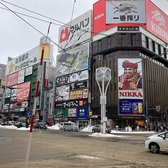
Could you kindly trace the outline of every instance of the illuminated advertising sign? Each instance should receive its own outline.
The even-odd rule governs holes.
[[[122,115],[144,115],[143,103],[143,99],[123,99],[125,100],[120,99],[119,102],[119,113]]]
[[[80,107],[88,105],[87,104],[87,100],[80,100],[78,101],[71,101],[63,102],[63,107],[66,108],[78,107],[79,106]]]
[[[79,89],[86,88],[89,86],[87,84],[89,83],[86,81],[80,81],[82,82],[75,83],[71,83],[70,86],[70,90],[74,90]]]
[[[25,73],[25,69],[18,71],[18,83],[23,83],[24,81]]]
[[[59,36],[58,43],[59,47],[58,49],[59,53],[62,49],[65,49],[69,47],[80,43],[91,38],[92,16],[92,11],[89,11],[87,12],[75,19],[63,26],[59,29]]]
[[[83,90],[77,90],[73,91],[70,91],[69,98],[70,100],[77,99],[82,99],[83,97]]]
[[[25,69],[25,76],[27,76],[31,75],[33,70],[33,66],[31,66]]]
[[[41,37],[40,42],[41,45],[40,45],[32,49],[27,52],[26,52],[15,58],[11,58],[10,61],[7,62],[7,66],[6,75],[8,75],[21,70],[27,68],[40,62],[41,55],[40,55],[42,48],[43,47],[45,46],[44,59],[45,61],[49,60],[49,59],[52,55],[53,54],[52,50],[53,52],[53,48],[51,45],[50,48],[47,48],[49,44],[48,43],[44,43],[44,38],[42,38]]]
[[[120,31],[125,31],[123,32],[132,31],[139,31],[139,27],[137,26],[121,26],[117,27],[117,30]]]
[[[84,89],[82,90],[78,90],[70,91],[69,94],[69,100],[78,99],[88,98],[88,89]]]
[[[19,77],[18,72],[16,72],[12,74],[7,76],[6,79],[6,86],[8,87],[18,84],[18,75]]]
[[[65,75],[67,76],[61,76],[56,78],[56,85],[60,85],[69,83],[69,75]]]
[[[133,1],[127,0],[122,0],[118,1],[114,0],[106,0],[106,24],[110,24],[123,23],[123,22],[128,23],[146,23],[145,14],[145,1],[141,0],[142,1],[137,0]]]
[[[69,50],[65,53],[63,53],[57,56],[56,58],[57,62],[56,71],[56,76],[60,76],[72,73],[83,70],[88,69],[88,65],[89,47],[89,43],[86,43]]]
[[[87,99],[82,99],[84,100],[79,100],[69,101],[59,102],[55,103],[55,107],[62,107],[66,108],[81,107],[89,105],[88,104],[88,103]]]
[[[81,81],[89,79],[88,70],[84,70],[86,71],[81,71],[76,73],[70,74],[70,82],[74,82]]]
[[[62,85],[64,86],[57,87],[56,90],[56,97],[55,101],[58,101],[69,100],[69,87],[70,89],[69,85]]]
[[[121,1],[113,0],[99,0],[99,1],[93,4],[93,34],[95,35],[99,33],[113,28],[117,26],[140,26],[144,28],[145,28],[146,24],[145,11],[145,5],[144,0],[138,1],[140,0],[133,0],[135,1],[127,0],[119,0]],[[143,6],[139,6],[140,3]]]
[[[139,108],[143,109],[141,107],[143,103],[143,97],[142,72],[142,60],[138,58],[119,58],[118,61],[118,87],[119,107],[119,114],[134,114],[143,115],[143,110],[139,110],[138,112],[138,108]]]
[[[76,108],[69,108],[68,111],[68,117],[76,117]]]
[[[18,85],[16,85],[16,99],[19,100],[28,100],[29,98],[30,86],[30,82],[26,82]]]
[[[76,112],[77,116],[76,114],[76,120],[88,120],[88,108],[77,108],[77,114]]]
[[[147,26],[147,30],[149,31],[167,43],[168,43],[168,16],[153,3],[151,1],[147,0],[146,3],[146,10]]]

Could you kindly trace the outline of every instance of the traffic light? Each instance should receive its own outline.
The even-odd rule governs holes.
[[[160,112],[160,106],[156,106],[156,112]]]

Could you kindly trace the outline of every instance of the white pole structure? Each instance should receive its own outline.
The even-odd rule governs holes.
[[[32,136],[32,131],[34,122],[35,114],[36,107],[38,95],[40,84],[41,77],[42,73],[42,68],[44,53],[44,48],[43,46],[42,51],[41,58],[39,67],[38,68],[38,73],[36,87],[36,92],[35,96],[33,109],[31,121],[30,127],[30,131],[28,143],[26,157],[25,164],[25,168],[27,168],[29,158],[30,148]]]
[[[98,85],[100,93],[100,97],[101,111],[101,133],[105,134],[106,132],[106,124],[107,120],[106,113],[106,95],[107,89],[111,80],[111,69],[110,69],[106,67],[101,67],[96,69],[96,75],[95,73],[96,79],[96,81]],[[106,88],[105,86],[105,82],[107,82]],[[100,84],[101,82],[101,86]]]

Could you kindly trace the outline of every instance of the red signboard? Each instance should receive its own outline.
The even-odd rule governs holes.
[[[144,28],[145,28],[145,25],[143,24],[133,23],[129,22],[125,23],[125,22],[123,23],[119,22],[121,23],[110,24],[106,24],[106,0],[99,0],[99,1],[93,4],[93,35],[95,35],[99,33],[115,27],[118,26],[140,26]]]
[[[146,29],[167,43],[168,43],[168,16],[162,11],[154,4],[149,0],[146,0],[146,16],[147,24]]]
[[[18,72],[12,74],[7,76],[6,81],[6,86],[8,87],[18,84]]]
[[[23,100],[21,101],[25,100],[28,100],[29,98],[30,84],[30,82],[25,82],[27,83],[24,83],[17,85],[16,90],[16,100]]]

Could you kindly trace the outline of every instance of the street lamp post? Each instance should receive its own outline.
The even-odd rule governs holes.
[[[101,124],[102,126],[101,133],[105,134],[106,132],[106,124],[107,120],[106,113],[106,94],[108,86],[111,80],[111,69],[110,69],[106,67],[101,67],[96,69],[96,75],[95,73],[96,79],[96,81],[98,85],[100,93],[100,97],[101,111]],[[107,82],[106,86],[105,87],[105,82]]]

